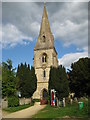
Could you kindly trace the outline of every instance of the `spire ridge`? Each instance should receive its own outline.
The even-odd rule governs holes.
[[[42,19],[41,24],[40,33],[45,32],[47,31],[51,33],[49,22],[46,8],[46,3],[44,1],[44,6]]]
[[[41,25],[39,34],[36,45],[35,46],[34,51],[35,49],[39,49],[46,48],[44,49],[49,48],[54,48],[54,38],[51,32],[51,31],[48,18],[46,7],[46,4],[44,3],[43,15],[42,16]],[[41,44],[42,44],[42,45],[41,46]]]

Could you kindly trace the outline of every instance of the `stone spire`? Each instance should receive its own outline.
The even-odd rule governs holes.
[[[34,50],[41,49],[55,48],[54,47],[54,38],[51,32],[51,31],[48,18],[46,8],[46,4],[44,4],[44,8],[43,13],[41,24],[40,31],[36,44],[34,48]]]
[[[46,8],[46,4],[44,2],[44,7],[42,19],[41,23],[40,34],[47,32],[51,33],[51,32],[48,19]]]

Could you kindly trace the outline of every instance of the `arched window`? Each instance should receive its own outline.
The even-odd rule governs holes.
[[[46,71],[44,69],[43,74],[44,79],[46,76]]]
[[[47,56],[45,52],[42,57],[42,62],[45,63],[47,62]]]
[[[44,55],[42,58],[42,62],[44,62]]]

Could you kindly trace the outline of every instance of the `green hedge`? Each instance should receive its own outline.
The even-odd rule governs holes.
[[[8,98],[8,107],[15,107],[19,106],[19,98],[15,96],[11,96],[9,97]]]
[[[40,102],[40,99],[33,99],[33,102]]]

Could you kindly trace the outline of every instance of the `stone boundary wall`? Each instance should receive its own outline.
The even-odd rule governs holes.
[[[32,100],[32,98],[19,98],[19,105],[31,104]],[[2,104],[1,102],[2,109],[4,109],[8,107],[8,101],[6,99],[2,99]]]
[[[19,98],[19,105],[31,104],[32,100],[31,98]]]
[[[6,99],[2,99],[2,104],[1,102],[2,109],[9,107],[8,106],[8,101]]]

